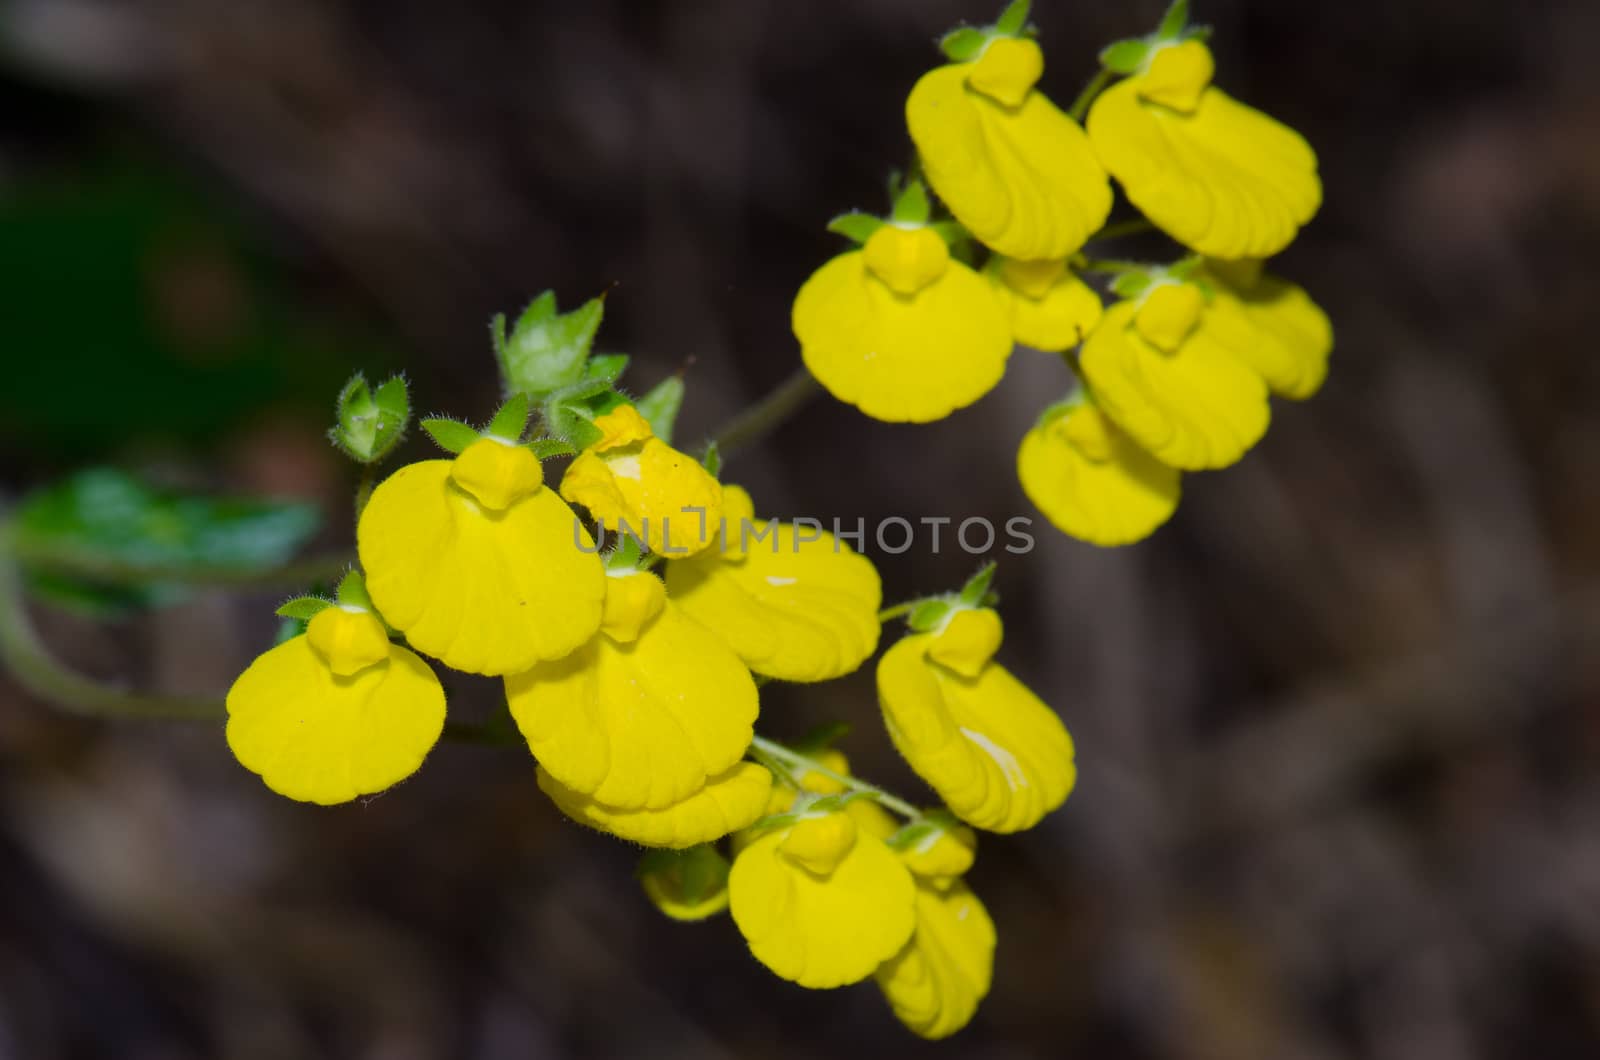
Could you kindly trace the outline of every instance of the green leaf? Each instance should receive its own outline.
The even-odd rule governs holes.
[[[712,477],[720,479],[723,462],[718,444],[714,440],[708,443],[701,461],[703,467]]]
[[[919,225],[927,222],[931,213],[931,206],[925,187],[921,181],[915,179],[908,182],[895,198],[891,218],[894,222]]]
[[[1150,42],[1143,38],[1131,38],[1116,41],[1102,49],[1099,55],[1099,62],[1103,68],[1119,75],[1131,75],[1137,72],[1144,66],[1151,47]]]
[[[527,448],[541,461],[555,457],[575,455],[578,451],[576,447],[563,439],[555,438],[542,438],[526,443]]]
[[[603,559],[607,571],[630,571],[638,569],[644,554],[643,545],[630,533],[612,536],[616,543]]]
[[[884,219],[861,211],[852,211],[833,218],[826,227],[828,231],[845,237],[859,244],[864,244],[880,228],[886,223]]]
[[[998,565],[993,562],[989,562],[979,569],[965,584],[959,594],[960,603],[971,607],[979,606],[987,595]]]
[[[920,601],[907,618],[907,625],[915,632],[929,632],[942,626],[954,608],[954,602],[948,597],[934,597]]]
[[[361,373],[357,373],[342,388],[336,404],[336,422],[329,435],[334,444],[354,460],[368,465],[381,460],[401,439],[410,414],[407,388],[403,377],[395,376],[383,383],[374,395]]]
[[[1013,0],[1000,15],[995,24],[995,30],[1002,35],[1014,37],[1019,35],[1025,26],[1030,12],[1031,4],[1030,0]]]
[[[614,383],[623,373],[629,362],[629,357],[624,354],[601,354],[590,357],[585,372],[585,379],[603,381],[609,385]]]
[[[574,382],[582,377],[603,313],[603,299],[592,299],[576,310],[563,314],[558,312],[554,291],[544,291],[528,306],[498,351],[501,367],[509,390],[531,394],[547,392]]]
[[[972,238],[970,232],[957,221],[952,220],[932,223],[929,227],[950,247],[954,249],[970,242]]]
[[[635,402],[636,409],[650,425],[654,434],[663,441],[670,444],[676,419],[685,396],[685,385],[681,377],[675,375],[664,380]]]
[[[344,575],[336,589],[336,599],[340,605],[370,611],[376,610],[365,587],[364,577],[360,571],[352,570]]]
[[[464,423],[446,418],[429,418],[421,421],[422,428],[441,448],[450,453],[459,454],[482,437],[478,431]]]
[[[15,553],[28,566],[53,570],[81,581],[123,584],[142,581],[183,580],[184,571],[246,573],[270,569],[284,563],[319,527],[318,509],[305,503],[189,495],[156,490],[118,469],[89,469],[27,497],[16,511],[13,528]]]
[[[531,411],[527,394],[518,392],[505,402],[493,417],[487,429],[487,433],[501,439],[515,443],[519,442],[527,427]]]
[[[939,43],[939,47],[945,56],[953,62],[968,62],[976,58],[990,40],[990,34],[984,30],[968,26],[963,26],[946,33]]]
[[[117,585],[93,583],[74,579],[53,571],[30,570],[25,572],[24,583],[28,595],[66,611],[96,620],[114,620],[142,611],[170,605],[190,595],[184,586],[170,583],[150,583]]]
[[[1161,40],[1175,40],[1179,39],[1188,22],[1189,6],[1189,0],[1174,0],[1165,14],[1156,32],[1156,37]]]
[[[599,378],[586,378],[552,392],[547,396],[547,401],[562,404],[572,405],[588,402],[592,399],[615,392],[610,382]]]
[[[323,610],[334,605],[331,601],[315,596],[301,596],[288,601],[276,609],[275,614],[281,617],[308,621]]]

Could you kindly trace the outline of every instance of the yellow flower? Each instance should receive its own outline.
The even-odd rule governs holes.
[[[875,651],[880,630],[877,614],[881,601],[881,583],[872,563],[824,530],[805,531],[793,524],[753,520],[750,496],[739,486],[724,487],[725,548],[711,548],[692,558],[668,563],[665,576],[669,594],[685,613],[718,635],[754,672],[787,681],[812,682],[832,679],[854,671]]]
[[[1130,200],[1150,219],[1177,240],[1206,255],[1228,259],[1271,256],[1286,247],[1321,205],[1321,187],[1315,154],[1299,133],[1236,101],[1210,84],[1214,65],[1209,51],[1201,41],[1189,40],[1156,49],[1145,71],[1110,87],[1098,97],[1088,115],[1087,133],[1101,162],[1123,186]]]
[[[1067,797],[1076,779],[1072,741],[1056,715],[1006,670],[988,658],[999,645],[999,621],[994,612],[985,609],[956,612],[942,631],[910,634],[889,648],[876,670],[879,697],[890,737],[915,771],[934,788],[957,816],[978,828],[1009,833],[1030,827]]]
[[[403,467],[377,487],[362,514],[356,536],[371,598],[390,624],[404,632],[410,645],[458,670],[491,675],[518,672],[541,660],[562,657],[589,638],[598,626],[605,576],[594,544],[569,507],[553,491],[543,488],[538,460],[526,449],[485,437],[452,460],[428,460]]]
[[[1265,432],[1270,418],[1267,389],[1260,376],[1220,342],[1212,329],[1201,290],[1194,283],[1158,279],[1140,298],[1119,302],[1108,308],[1100,325],[1085,342],[1080,363],[1100,408],[1159,462],[1184,470],[1216,469],[1236,462]]]
[[[270,789],[293,799],[329,805],[381,791],[415,773],[442,733],[446,704],[440,683],[426,663],[408,649],[390,643],[380,622],[369,613],[330,607],[312,617],[306,634],[294,637],[257,658],[234,683],[227,696],[227,744],[244,767],[260,775]]]
[[[1082,128],[1034,87],[1043,69],[1042,51],[1031,39],[996,39],[975,62],[942,65],[921,77],[907,100],[906,118],[927,178],[954,216],[985,245],[1006,256],[1028,260],[1063,259],[1075,252],[1104,223],[1112,204],[1110,184]]]
[[[714,840],[752,824],[764,814],[771,786],[771,775],[763,766],[741,761],[723,773],[708,779],[701,788],[674,804],[654,809],[624,809],[608,806],[560,784],[542,766],[537,769],[537,783],[565,815],[591,828],[648,846],[683,849]]]
[[[882,421],[928,423],[974,402],[995,386],[1001,378],[1013,344],[1001,308],[988,283],[968,266],[951,259],[945,242],[929,227],[906,228],[890,222],[874,232],[863,249],[839,255],[818,269],[798,291],[791,321],[807,368],[835,397]]]
[[[1204,274],[1211,280],[1214,293],[1208,311],[1208,328],[1237,358],[1261,375],[1272,392],[1290,399],[1305,399],[1318,391],[1326,377],[1333,338],[1331,325],[1326,315],[1302,288],[1275,276],[1263,274],[1259,260],[1233,262],[1208,261]]]
[[[903,860],[919,880],[928,879],[935,886],[943,887],[968,871],[974,862],[976,851],[976,836],[972,829],[952,822],[927,828],[925,834],[903,846],[896,845]]]
[[[647,896],[657,909],[672,919],[683,921],[701,921],[726,909],[729,902],[727,883],[729,862],[709,844],[700,844],[684,851],[653,850],[646,853],[640,863],[638,877]]]
[[[1025,493],[1058,529],[1071,536],[1102,546],[1125,545],[1145,538],[1172,515],[1180,498],[1180,473],[1147,454],[1094,405],[1086,400],[1035,425],[1024,437],[1017,456],[1018,475]]]
[[[916,875],[914,937],[896,956],[879,967],[875,978],[898,1019],[917,1035],[929,1039],[942,1039],[965,1027],[990,989],[997,932],[987,910],[963,881],[931,877]]]
[[[844,812],[806,815],[794,824],[769,831],[746,846],[735,859],[729,882],[732,917],[755,957],[779,976],[809,988],[829,988],[861,981],[903,947],[912,934],[914,890],[910,872],[883,842],[860,832],[854,818]]]
[[[564,787],[619,810],[661,810],[680,802],[738,762],[749,745],[758,708],[756,687],[747,669],[716,636],[677,610],[654,573],[613,573],[608,582],[602,631],[571,655],[505,678],[506,695],[514,718],[542,767]]]
[[[649,550],[669,556],[694,554],[708,547],[715,538],[723,503],[721,484],[697,461],[660,440],[633,405],[622,405],[593,421],[603,434],[568,466],[561,485],[561,495],[570,502],[583,505],[602,526],[611,531],[633,533]]]
[[[1061,352],[1075,347],[1098,325],[1102,312],[1101,298],[1060,260],[1025,261],[994,255],[984,269],[1008,315],[1012,336],[1020,344],[1045,352]]]

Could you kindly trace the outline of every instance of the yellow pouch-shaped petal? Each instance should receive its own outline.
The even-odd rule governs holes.
[[[1220,344],[1262,376],[1272,393],[1295,400],[1308,398],[1319,390],[1326,377],[1334,338],[1328,317],[1302,288],[1272,275],[1262,275],[1246,289],[1227,283],[1218,272],[1212,272],[1214,292],[1206,327]]]
[[[445,699],[441,685],[429,666],[407,648],[389,644],[385,659],[344,677],[335,673],[305,635],[293,638],[257,657],[228,691],[226,741],[242,765],[261,776],[269,788],[292,799],[330,805],[384,790],[414,773],[441,735],[445,717]]]
[[[917,1035],[929,1039],[942,1039],[965,1027],[990,989],[996,937],[994,925],[983,905],[964,883],[957,882],[943,889],[919,879],[916,890],[915,911],[916,931],[910,943],[877,971],[876,980],[897,1018]]]
[[[628,810],[611,807],[562,785],[541,766],[537,771],[537,784],[565,815],[584,825],[647,846],[683,849],[716,839],[749,826],[762,816],[770,793],[771,774],[762,766],[742,761],[723,773],[708,779],[702,787],[680,801],[661,808]]]
[[[539,488],[497,512],[486,509],[451,479],[451,460],[431,460],[404,466],[377,487],[362,514],[356,539],[369,593],[388,623],[404,632],[410,645],[458,670],[495,676],[520,671],[539,661],[563,656],[588,639],[599,626],[605,576],[592,539],[568,506],[551,490]]]
[[[951,260],[941,276],[909,297],[899,295],[866,270],[863,252],[853,251],[834,258],[814,273],[802,287],[793,306],[792,323],[807,369],[835,397],[880,420],[892,422],[930,422],[979,399],[999,382],[1013,342],[999,303],[987,282],[965,265]]]
[[[1005,104],[1003,83],[1018,84],[1014,70],[996,70],[983,63],[945,65],[921,77],[906,102],[906,119],[929,182],[957,219],[982,243],[1001,254],[1026,260],[1063,259],[1078,251],[1091,233],[1101,228],[1112,206],[1111,186],[1082,128],[1036,89],[1027,90],[1015,106]],[[991,52],[1003,45],[1037,48],[1031,41],[1000,42],[990,46]]]
[[[1077,346],[1098,324],[1102,313],[1100,296],[1060,261],[1026,262],[995,255],[984,269],[1008,317],[1011,333],[1017,343],[1046,352],[1061,352]]]
[[[714,544],[722,514],[722,488],[715,478],[697,461],[655,437],[633,406],[623,405],[593,421],[603,432],[602,440],[584,451],[567,467],[560,489],[561,497],[587,508],[596,521],[609,531],[633,534],[650,550],[668,556],[691,555]]]
[[[708,777],[723,773],[741,758],[750,743],[758,709],[756,688],[747,668],[715,635],[681,613],[669,599],[660,614],[631,642],[619,643],[603,633],[569,656],[506,678],[505,687],[511,712],[538,762],[562,785],[616,809],[661,809],[682,801],[702,786]]]
[[[915,771],[934,788],[956,815],[979,829],[1010,833],[1030,827],[1067,797],[1076,779],[1073,745],[1058,716],[1001,666],[992,662],[975,677],[965,678],[926,657],[933,634],[912,634],[893,645],[881,659],[876,673],[880,703],[891,739]]]
[[[1206,315],[1175,351],[1167,353],[1150,344],[1131,323],[1139,305],[1132,300],[1111,305],[1101,323],[1084,344],[1081,364],[1100,408],[1137,443],[1164,464],[1187,471],[1220,468],[1236,462],[1265,433],[1270,417],[1266,388],[1261,378],[1210,334]]]
[[[1030,430],[1023,440],[1017,456],[1018,475],[1025,493],[1054,526],[1069,535],[1100,546],[1119,546],[1141,540],[1165,523],[1176,509],[1181,491],[1181,474],[1150,456],[1094,406],[1085,404]],[[1090,434],[1088,444],[1081,444],[1074,435]],[[1085,420],[1088,427],[1074,427]]]
[[[1087,133],[1101,162],[1123,186],[1129,199],[1151,220],[1178,241],[1206,255],[1223,258],[1267,257],[1285,248],[1321,205],[1321,187],[1315,154],[1300,134],[1210,86],[1201,90],[1191,113],[1145,99],[1146,91],[1172,101],[1174,85],[1152,85],[1137,75],[1110,87],[1098,97],[1088,115]]]
[[[729,882],[732,916],[756,958],[780,977],[810,988],[830,988],[861,981],[904,946],[913,931],[914,886],[909,871],[885,844],[861,833],[829,873],[817,873],[783,850],[796,826],[769,831],[748,844],[735,859]]]
[[[826,531],[761,520],[748,524],[743,558],[730,559],[714,550],[668,564],[665,576],[669,595],[688,615],[718,635],[754,672],[783,680],[802,682],[826,681],[854,671],[875,651],[880,630],[881,581],[872,563]],[[741,526],[729,524],[730,545],[740,538]],[[745,492],[731,485],[725,489],[729,496]]]

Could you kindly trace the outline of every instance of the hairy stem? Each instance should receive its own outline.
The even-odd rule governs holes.
[[[807,771],[816,773],[843,785],[849,790],[859,792],[873,799],[886,808],[909,819],[914,820],[922,816],[921,811],[910,803],[891,794],[868,782],[833,771],[812,758],[776,742],[757,735],[752,738],[752,752],[771,757],[784,765],[787,774],[787,767],[797,766]]]
[[[820,386],[803,366],[798,369],[765,396],[741,412],[714,434],[712,438],[724,458],[764,436],[779,426],[802,407],[808,400],[820,392]]]

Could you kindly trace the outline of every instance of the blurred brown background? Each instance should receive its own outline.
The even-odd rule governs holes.
[[[654,914],[630,880],[634,850],[560,819],[520,755],[445,744],[414,780],[366,804],[325,811],[277,799],[230,759],[217,725],[95,723],[59,715],[0,679],[0,1058],[898,1056],[1466,1060],[1600,1056],[1600,360],[1600,62],[1600,7],[1590,3],[1200,1],[1196,18],[1215,25],[1220,86],[1303,130],[1322,156],[1327,206],[1275,269],[1304,283],[1333,317],[1339,340],[1328,388],[1306,406],[1279,405],[1270,435],[1238,468],[1189,478],[1180,514],[1148,544],[1109,553],[1068,541],[1039,520],[1032,555],[999,558],[1009,638],[1001,658],[1061,712],[1078,741],[1082,778],[1067,806],[1030,834],[985,840],[971,878],[1001,930],[995,988],[971,1029],[937,1047],[904,1034],[870,985],[817,994],[777,981],[749,958],[730,922],[674,925]],[[796,286],[841,245],[822,226],[845,208],[881,209],[883,176],[908,158],[900,105],[943,29],[997,13],[979,0],[621,3],[8,0],[0,3],[0,300],[4,333],[0,479],[11,495],[88,461],[114,461],[175,482],[318,499],[329,516],[323,548],[346,544],[353,471],[323,440],[335,388],[352,369],[408,371],[419,410],[482,419],[496,398],[485,320],[552,286],[566,304],[609,290],[601,347],[635,355],[628,382],[642,388],[687,365],[683,442],[702,436],[798,364],[787,313]],[[824,398],[728,469],[771,512],[847,518],[1033,514],[1011,470],[1019,436],[1067,381],[1057,361],[1021,351],[999,391],[935,427],[889,427]],[[86,671],[152,688],[217,693],[271,637],[274,594],[206,593],[148,616],[98,624],[44,608],[36,615],[56,650]],[[921,798],[878,725],[869,669],[833,687],[771,691],[762,727],[779,738],[842,716],[858,769]],[[1039,3],[1049,92],[1065,105],[1090,74],[1099,45],[1152,28],[1162,4]],[[957,585],[977,559],[923,548],[879,559],[889,600]],[[483,713],[494,684],[454,677],[453,714]]]

